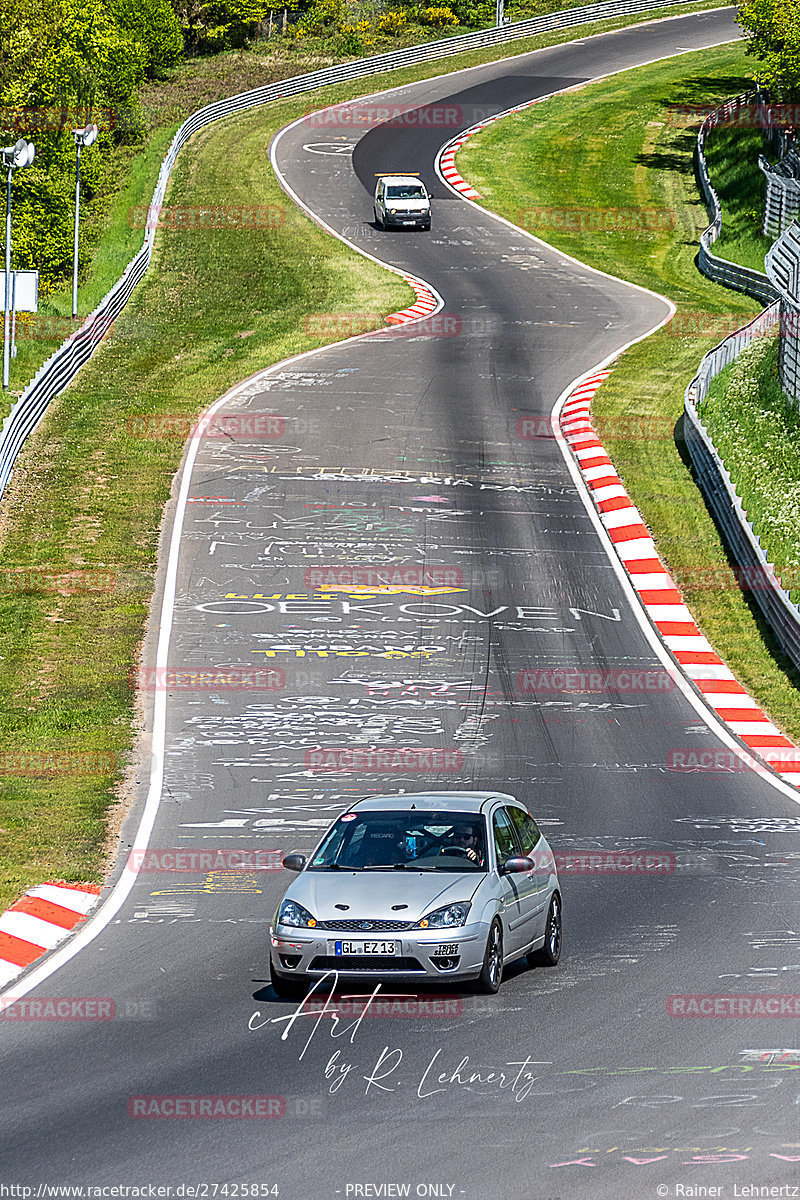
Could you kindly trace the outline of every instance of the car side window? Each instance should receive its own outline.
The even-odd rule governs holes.
[[[510,806],[508,810],[520,840],[525,855],[529,855],[535,847],[541,836],[538,826],[530,816],[522,810],[514,806]]]
[[[502,864],[510,857],[517,855],[519,851],[510,819],[505,809],[501,808],[495,811],[492,822],[494,839],[498,865]]]

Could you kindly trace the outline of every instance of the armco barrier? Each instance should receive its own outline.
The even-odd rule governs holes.
[[[749,295],[767,305],[778,299],[778,294],[764,274],[721,258],[713,254],[710,247],[721,234],[722,220],[721,208],[718,197],[710,182],[704,151],[706,136],[714,128],[720,124],[734,121],[739,110],[746,107],[750,108],[755,104],[768,108],[759,93],[748,93],[732,99],[713,111],[702,123],[697,137],[697,172],[701,190],[712,222],[701,236],[698,254],[698,265],[701,271],[714,282]]]
[[[800,609],[777,581],[774,568],[769,562],[727,471],[698,412],[711,380],[735,360],[753,339],[777,329],[781,320],[779,294],[766,277],[731,264],[725,264],[731,271],[716,271],[716,265],[723,261],[711,255],[713,274],[704,267],[701,254],[700,266],[713,280],[771,302],[765,310],[741,329],[726,338],[702,359],[696,375],[686,389],[684,401],[684,437],[698,484],[735,561],[744,571],[745,577],[764,579],[764,586],[751,591],[779,644],[796,667],[800,668]],[[712,242],[721,229],[721,214],[718,199],[709,181],[703,150],[705,133],[752,99],[743,95],[722,106],[705,120],[698,136],[698,172],[705,198],[715,218],[704,239],[715,229]],[[751,287],[752,277],[756,277],[757,290]]]
[[[731,478],[718,454],[689,393],[696,381],[687,390],[684,409],[684,436],[698,484],[736,563],[742,568],[744,577],[764,580],[764,585],[748,592],[758,604],[781,647],[796,667],[800,668],[800,609],[776,580],[774,571],[746,514]],[[768,309],[778,323],[778,304]],[[732,361],[736,354],[726,352],[723,357]],[[756,320],[763,328],[763,313]],[[742,330],[732,338],[740,338]],[[740,344],[737,354],[744,347]]]
[[[160,211],[173,165],[181,148],[194,133],[212,122],[282,98],[304,93],[331,84],[369,76],[401,67],[453,55],[466,50],[492,46],[549,31],[650,10],[687,5],[694,0],[611,0],[556,12],[497,28],[460,35],[398,51],[361,59],[284,80],[210,104],[194,113],[178,130],[163,161],[150,207]],[[42,366],[11,410],[0,432],[0,498],[4,492],[16,459],[27,438],[38,425],[51,401],[62,393],[93,354],[99,341],[98,331],[106,331],[121,312],[150,263],[156,226],[155,219],[145,233],[143,245],[98,307]]]

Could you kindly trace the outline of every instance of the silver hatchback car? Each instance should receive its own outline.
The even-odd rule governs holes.
[[[272,985],[279,996],[303,995],[313,981],[332,971],[349,978],[470,981],[479,992],[497,993],[505,964],[526,954],[531,964],[556,965],[561,951],[561,896],[553,852],[526,807],[513,797],[502,793],[450,791],[371,796],[355,803],[334,822],[310,857],[297,853],[284,858],[284,867],[300,873],[281,901],[270,928]]]

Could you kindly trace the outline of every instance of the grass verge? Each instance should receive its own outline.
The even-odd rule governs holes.
[[[761,232],[765,194],[765,179],[758,167],[758,154],[769,154],[762,132],[756,129],[718,127],[706,138],[706,159],[711,179],[719,197],[722,211],[722,233],[713,246],[713,254],[764,273],[764,258],[773,241]]]
[[[778,376],[778,337],[757,338],[728,368],[713,380],[699,412],[727,469],[735,481],[737,491],[764,550],[797,604],[800,599],[800,415],[795,404],[782,391]]]
[[[744,324],[758,305],[703,278],[694,264],[699,235],[708,221],[694,179],[693,156],[696,128],[681,128],[668,118],[669,105],[699,104],[706,109],[752,86],[741,47],[712,49],[626,73],[503,120],[470,140],[458,154],[458,169],[483,195],[486,205],[584,262],[669,296],[679,309],[671,325],[626,352],[594,400],[593,415],[600,434],[701,628],[741,681],[792,738],[800,738],[799,679],[779,649],[755,606],[737,586],[719,533],[692,478],[682,433],[683,393],[700,360],[732,323]],[[599,231],[582,213],[599,210],[629,211],[632,207],[673,214],[643,231]],[[575,229],[547,228],[548,213],[576,212]],[[650,436],[631,436],[631,431],[650,431]]]

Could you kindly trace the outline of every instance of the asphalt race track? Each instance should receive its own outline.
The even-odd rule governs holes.
[[[121,853],[115,898],[75,941],[33,973],[35,997],[110,997],[116,1014],[110,1021],[2,1020],[2,1182],[29,1185],[130,1185],[209,1185],[194,1196],[276,1195],[292,1200],[398,1195],[530,1200],[675,1196],[685,1186],[790,1185],[800,1156],[799,1093],[796,1023],[786,1019],[679,1019],[666,1013],[672,994],[792,993],[798,990],[798,809],[790,790],[751,772],[681,775],[666,769],[671,748],[719,748],[718,736],[678,687],[587,694],[521,686],[519,672],[531,668],[664,669],[631,606],[548,425],[551,409],[572,382],[669,315],[665,302],[576,265],[453,196],[434,175],[435,153],[450,136],[488,114],[580,81],[737,36],[730,8],[641,26],[424,82],[383,97],[413,110],[458,109],[455,127],[409,121],[357,126],[351,112],[297,123],[277,139],[274,159],[289,188],[322,220],[374,256],[427,280],[447,306],[434,322],[353,340],[258,375],[224,402],[225,415],[277,414],[284,420],[193,443],[166,534],[145,666],[237,668],[254,687],[188,691],[156,676],[147,709],[154,753],[122,840],[132,846],[142,815],[154,813],[151,848],[261,853],[260,864],[309,847],[350,798],[369,792],[454,787],[511,791],[531,806],[556,852],[620,850],[674,855],[674,872],[626,876],[564,874],[565,949],[557,969],[509,968],[496,998],[427,989],[417,1010],[338,1023],[295,1012],[269,989],[267,924],[291,876],[280,870],[129,871]],[[375,174],[418,171],[435,192],[433,231],[380,233],[371,225]],[[136,1096],[273,1096],[273,1119],[161,1119],[136,1116]],[[417,589],[319,589],[314,570],[389,565],[424,567]],[[403,749],[405,767],[353,769],[344,754],[319,758],[319,750]],[[536,438],[518,437],[518,420],[539,418]],[[164,774],[161,780],[159,726],[166,698]],[[424,594],[437,578],[451,590]]]

